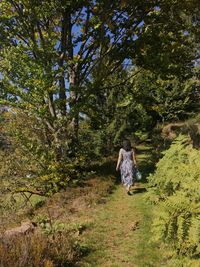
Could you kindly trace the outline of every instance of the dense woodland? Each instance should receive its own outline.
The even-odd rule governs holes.
[[[200,39],[200,9],[198,0],[122,0],[118,1],[90,0],[51,0],[47,1],[29,0],[1,0],[0,5],[0,166],[0,203],[1,214],[8,212],[14,204],[13,196],[18,194],[29,200],[33,195],[50,198],[56,193],[73,186],[79,187],[84,179],[93,175],[95,168],[117,152],[124,138],[130,138],[133,144],[151,144],[156,152],[155,159],[157,163],[155,173],[143,178],[148,188],[146,200],[152,205],[154,211],[152,228],[154,239],[162,242],[171,249],[169,266],[200,266],[200,165],[199,161],[200,133]],[[26,266],[66,266],[64,261],[56,265],[46,265],[30,263]]]

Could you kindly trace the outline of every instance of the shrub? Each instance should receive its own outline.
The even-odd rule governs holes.
[[[200,180],[200,151],[193,148],[189,141],[187,136],[180,135],[172,144],[170,148],[165,152],[163,158],[158,163],[156,172],[148,178],[149,182],[148,199],[152,203],[154,204],[154,210],[153,233],[154,239],[161,240],[168,244],[174,250],[176,255],[199,259],[199,265],[200,263],[200,192],[199,188]],[[187,267],[191,265],[183,265]]]
[[[65,232],[60,232],[54,235],[44,235],[39,232],[35,232],[35,233],[20,237],[14,238],[7,240],[0,240],[0,266],[5,267],[11,266],[16,267],[37,267],[44,266],[48,267],[59,266],[67,266],[71,264],[77,260],[81,253],[80,246],[73,238],[69,233]]]

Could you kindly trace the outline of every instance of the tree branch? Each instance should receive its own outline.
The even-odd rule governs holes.
[[[115,84],[116,85],[102,87],[102,89],[112,89],[117,87],[121,85],[124,85],[132,78],[142,71],[142,69],[139,69],[137,72],[130,76],[122,82]]]

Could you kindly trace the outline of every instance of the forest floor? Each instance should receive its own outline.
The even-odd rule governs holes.
[[[92,223],[90,229],[86,231],[82,234],[82,239],[85,240],[86,246],[90,248],[90,252],[77,265],[81,267],[91,267],[95,266],[110,267],[158,267],[163,266],[163,259],[159,245],[150,241],[151,235],[151,222],[152,218],[151,207],[146,203],[145,196],[147,184],[143,176],[144,180],[140,183],[136,183],[132,190],[132,196],[127,195],[122,185],[118,184],[113,192],[104,204],[97,207],[95,211],[86,215],[89,216]],[[142,148],[146,150],[140,150],[138,158],[140,169],[145,177],[153,169],[152,150],[149,148]]]
[[[91,252],[77,265],[84,267],[88,266],[117,267],[151,267],[162,266],[161,263],[160,251],[157,245],[150,242],[151,232],[150,233],[151,221],[151,211],[149,206],[144,202],[145,187],[139,185],[134,191],[133,196],[126,195],[122,187],[118,186],[116,190],[110,198],[109,201],[95,212],[92,217],[94,223],[90,230],[85,232],[82,237],[85,237],[87,246],[91,248]]]
[[[19,225],[22,220],[28,218],[32,221],[39,223],[48,219],[54,227],[63,224],[74,232],[74,237],[80,245],[81,251],[81,258],[70,266],[85,267],[156,267],[167,266],[163,262],[163,257],[160,245],[151,241],[151,235],[152,209],[145,199],[147,188],[147,182],[146,177],[154,170],[156,161],[154,149],[148,145],[141,145],[137,147],[137,156],[139,168],[143,175],[143,179],[132,188],[132,196],[127,195],[120,181],[119,173],[115,172],[116,160],[116,156],[106,160],[100,167],[97,163],[95,176],[85,180],[81,186],[72,187],[56,194],[52,197],[48,199],[41,199],[37,197],[31,197],[32,204],[23,209],[9,210],[1,215],[1,223],[0,228],[5,229]],[[20,205],[21,200],[16,198]]]

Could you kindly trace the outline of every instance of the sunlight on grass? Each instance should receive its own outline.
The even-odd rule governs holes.
[[[98,209],[94,216],[94,223],[93,228],[88,231],[86,231],[84,236],[87,242],[87,246],[91,247],[91,253],[83,260],[79,266],[119,266],[117,267],[126,266],[135,266],[139,267],[144,266],[159,266],[160,251],[157,247],[157,244],[149,243],[150,235],[151,237],[150,228],[150,224],[151,216],[149,206],[146,205],[143,198],[144,193],[135,194],[131,197],[128,197],[125,193],[122,187],[118,187],[114,194],[110,197],[110,201],[105,205]],[[135,222],[139,223],[137,230],[132,229]]]
[[[133,191],[133,196],[128,196],[125,192],[121,185],[109,196],[107,203],[99,207],[92,216],[94,222],[93,227],[84,233],[85,242],[87,242],[87,246],[91,248],[91,252],[83,259],[79,266],[85,267],[88,266],[100,266],[104,267],[108,266],[125,267],[160,267],[162,257],[158,245],[149,241],[151,236],[150,227],[151,229],[151,209],[144,200],[146,189],[142,183],[138,183],[137,186]],[[138,162],[144,174],[147,175],[152,167],[151,153],[151,149],[142,146],[142,154],[139,150],[138,158]]]

